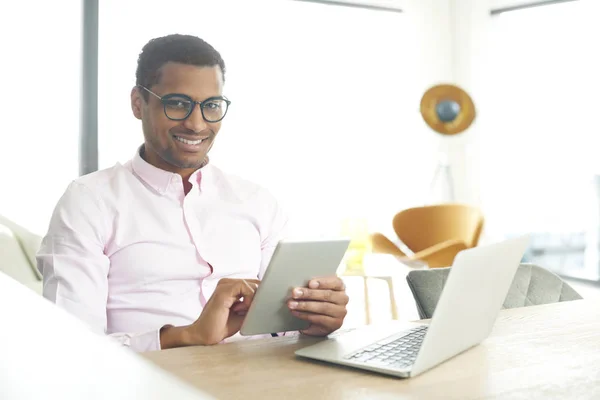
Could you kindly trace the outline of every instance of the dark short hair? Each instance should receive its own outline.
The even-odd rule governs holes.
[[[160,81],[160,68],[168,62],[172,62],[203,67],[219,66],[222,72],[223,80],[225,76],[225,65],[220,53],[213,48],[210,44],[198,37],[190,35],[173,34],[167,36],[151,39],[143,48],[138,58],[138,63],[136,73],[136,85],[149,88]],[[142,94],[147,101],[148,93],[142,90]]]

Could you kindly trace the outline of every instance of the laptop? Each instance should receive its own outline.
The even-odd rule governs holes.
[[[403,378],[414,377],[436,366],[483,341],[490,333],[504,301],[529,242],[529,236],[523,236],[496,243],[460,251],[455,259],[429,325],[416,323],[407,329],[408,325],[399,326],[393,324],[380,326],[372,325],[337,334],[323,341],[296,351],[297,356],[376,372]]]

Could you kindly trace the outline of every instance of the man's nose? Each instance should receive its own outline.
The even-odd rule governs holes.
[[[203,117],[199,104],[195,104],[192,112],[184,122],[184,126],[188,129],[195,132],[201,132],[207,128],[207,124]]]

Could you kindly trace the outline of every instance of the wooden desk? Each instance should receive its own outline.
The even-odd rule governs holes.
[[[539,399],[600,399],[600,307],[595,302],[579,300],[548,305],[506,310],[502,311],[491,336],[480,345],[415,378],[402,380],[353,369],[299,359],[293,353],[295,349],[315,342],[314,338],[280,338],[252,340],[209,347],[182,348],[144,354],[146,358],[219,399],[416,399]]]

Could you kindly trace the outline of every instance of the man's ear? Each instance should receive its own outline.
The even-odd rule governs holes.
[[[135,88],[132,88],[130,98],[131,96],[131,106],[133,114],[137,119],[141,120],[142,118],[142,108],[144,103],[144,99],[143,99],[141,94],[137,87],[133,87]]]

